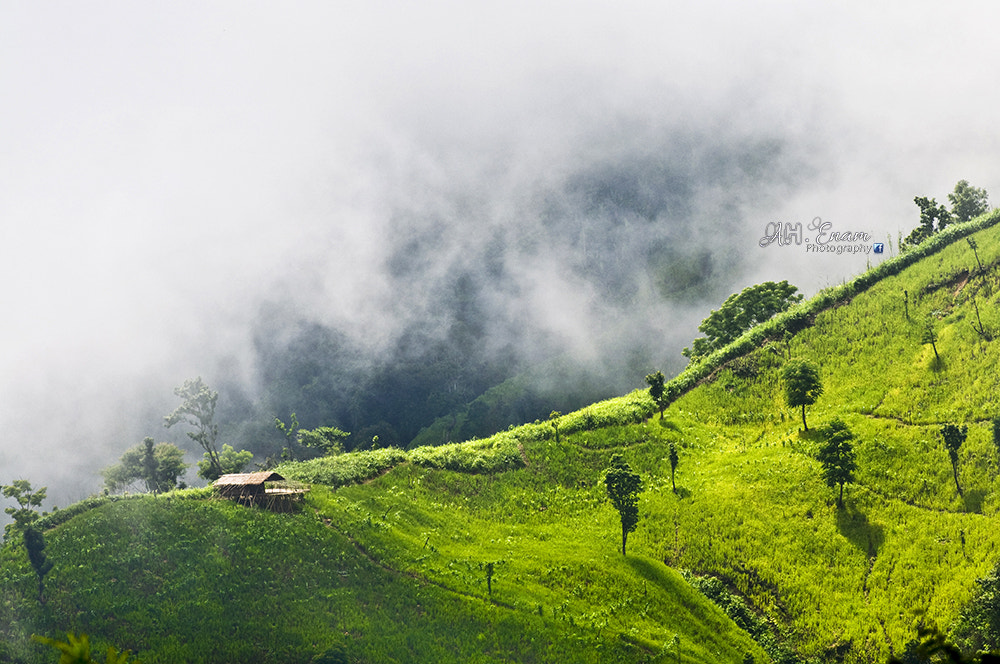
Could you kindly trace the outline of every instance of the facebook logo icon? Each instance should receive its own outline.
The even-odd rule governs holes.
[[[884,251],[884,244],[882,243],[874,243],[873,246],[873,253],[878,254],[882,254]]]

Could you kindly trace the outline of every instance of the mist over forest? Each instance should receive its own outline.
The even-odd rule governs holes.
[[[680,354],[709,310],[750,283],[786,278],[808,295],[859,272],[873,257],[813,256],[757,246],[767,222],[822,219],[893,242],[917,223],[913,195],[944,196],[960,177],[995,191],[995,138],[988,103],[962,104],[926,93],[927,80],[979,97],[987,93],[960,62],[992,62],[989,45],[963,36],[984,17],[959,16],[943,28],[917,14],[855,6],[821,9],[778,2],[750,11],[723,3],[695,9],[638,5],[634,13],[564,5],[542,10],[516,5],[352,8],[305,4],[283,12],[220,5],[151,10],[123,4],[99,10],[68,6],[55,17],[25,5],[0,9],[0,82],[13,102],[0,111],[4,130],[0,152],[0,271],[8,313],[0,327],[1,466],[6,478],[28,477],[60,505],[99,489],[99,470],[147,435],[191,446],[181,431],[163,429],[162,418],[178,404],[171,390],[197,375],[220,392],[221,440],[266,456],[283,443],[272,419],[296,413],[303,426],[336,425],[355,434],[352,444],[407,444],[425,427],[506,380],[526,376],[519,398],[492,425],[567,410],[641,386],[645,372],[676,373],[687,362]]]

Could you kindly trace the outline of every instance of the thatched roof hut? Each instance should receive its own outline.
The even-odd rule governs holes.
[[[285,478],[279,474],[271,471],[233,474],[223,475],[212,484],[223,497],[248,505],[261,505],[279,511],[287,511],[290,501],[300,498],[306,489],[301,486],[283,486],[266,488],[264,483],[285,482]]]
[[[281,481],[285,478],[277,473],[269,471],[262,472],[229,474],[223,475],[213,484],[222,496],[233,500],[253,502],[265,495],[265,482]]]

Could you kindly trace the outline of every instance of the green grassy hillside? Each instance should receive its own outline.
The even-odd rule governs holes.
[[[342,662],[764,662],[801,660],[881,663],[903,651],[921,623],[949,627],[998,558],[1000,485],[992,425],[999,380],[1000,231],[991,218],[932,241],[904,259],[829,291],[748,335],[672,381],[677,397],[660,421],[649,397],[641,391],[563,416],[556,424],[535,423],[463,444],[345,455],[281,466],[279,473],[314,484],[301,514],[277,515],[191,494],[101,502],[45,532],[54,569],[46,580],[46,604],[34,600],[35,580],[22,547],[5,547],[0,572],[0,632],[14,655],[33,661],[41,655],[27,635],[76,631],[141,653],[145,662],[304,662],[331,648],[343,650]],[[857,481],[846,489],[843,509],[821,478],[815,429],[836,416],[856,433]],[[629,537],[629,556],[621,556],[618,515],[606,500],[601,478],[614,453],[622,453],[644,481],[638,530]],[[790,358],[804,358],[819,366],[825,393],[807,411],[811,432],[802,432],[799,412],[786,407],[780,371]],[[947,422],[970,428],[959,458],[960,497],[938,431]],[[673,441],[681,452],[673,493],[667,447]],[[934,325],[938,358],[922,337],[927,319]],[[982,268],[961,235],[974,231]],[[699,587],[727,609],[729,616],[694,588]]]

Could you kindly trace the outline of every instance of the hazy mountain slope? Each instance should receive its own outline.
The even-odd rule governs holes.
[[[436,448],[355,454],[282,466],[281,473],[316,482],[302,515],[273,515],[214,501],[141,498],[104,505],[47,532],[55,568],[47,581],[49,602],[41,608],[32,597],[33,577],[22,550],[5,548],[1,588],[6,636],[18,649],[29,631],[84,630],[126,647],[141,648],[146,661],[232,661],[252,653],[263,661],[303,661],[339,642],[351,661],[660,661],[729,662],[768,655],[686,583],[676,570],[717,576],[781,629],[800,656],[818,661],[880,662],[904,649],[921,621],[947,627],[970,597],[976,581],[996,565],[1000,534],[992,523],[1000,509],[997,450],[991,432],[1000,348],[991,338],[999,333],[1000,228],[976,232],[981,270],[969,244],[961,239],[828,308],[789,340],[762,337],[750,353],[715,371],[672,404],[661,422],[643,391],[591,406],[550,423],[529,424],[480,441]],[[841,510],[819,474],[816,429],[838,416],[857,434],[857,483],[848,486]],[[618,515],[606,501],[601,476],[614,453],[622,453],[643,478],[639,529],[629,537],[628,557],[621,557]],[[791,356],[819,365],[825,393],[807,412],[811,432],[802,433],[799,410],[786,407],[779,372]],[[970,427],[959,461],[960,497],[938,431],[947,422]],[[676,494],[671,489],[668,443],[680,447]],[[922,335],[928,318],[934,326],[939,360]],[[217,647],[219,632],[235,636]]]

